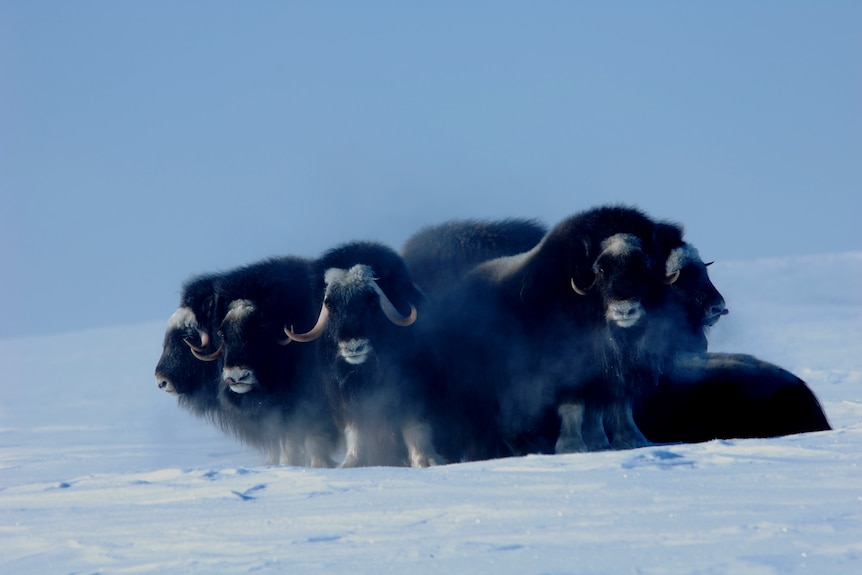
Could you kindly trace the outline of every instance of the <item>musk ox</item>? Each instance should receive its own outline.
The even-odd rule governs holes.
[[[235,270],[222,280],[222,294],[232,297],[219,329],[220,347],[202,360],[220,361],[221,377],[218,393],[221,426],[245,442],[265,451],[268,464],[304,465],[323,467],[332,466],[331,457],[336,445],[337,432],[319,382],[319,362],[314,346],[293,345],[284,330],[286,325],[311,327],[320,301],[312,292],[310,263],[294,256],[269,259]]]
[[[426,227],[411,235],[401,248],[400,253],[414,282],[429,297],[442,293],[456,282],[467,272],[478,264],[491,259],[526,252],[539,243],[547,231],[546,227],[536,220],[530,219],[509,218],[498,220],[485,220],[473,219],[453,220]]]
[[[656,387],[644,389],[642,394],[635,398],[634,419],[645,436],[652,442],[693,442],[717,439],[776,436],[831,429],[817,397],[800,378],[775,365],[746,354],[708,353],[706,331],[728,312],[724,299],[712,283],[707,272],[708,263],[704,263],[695,248],[687,244],[673,250],[667,261],[667,273],[676,277],[668,286],[663,305],[653,315],[650,327],[652,341],[664,342],[664,352],[672,360],[665,362]]]
[[[161,357],[156,368],[156,380],[159,387],[178,396],[180,405],[208,419],[223,431],[264,452],[268,464],[305,464],[322,466],[328,464],[336,432],[322,393],[313,387],[317,382],[316,355],[308,350],[284,353],[278,342],[289,344],[282,326],[289,321],[312,324],[319,302],[312,297],[309,262],[298,258],[287,257],[269,259],[228,271],[199,276],[186,283],[183,289],[179,308],[169,321]],[[252,392],[247,398],[240,398],[241,392]]]
[[[435,449],[431,407],[435,400],[423,366],[425,349],[418,338],[414,324],[421,315],[424,297],[414,285],[401,258],[390,248],[374,242],[353,242],[331,249],[316,262],[317,287],[324,296],[316,325],[307,332],[289,330],[289,337],[302,345],[319,342],[326,371],[325,382],[336,419],[345,436],[346,453],[341,466],[404,465],[423,467],[442,463],[443,459]]]
[[[218,275],[208,274],[195,277],[184,284],[181,294],[179,307],[169,319],[163,342],[163,349],[155,370],[156,386],[166,392],[177,396],[179,405],[197,415],[215,421],[218,409],[218,393],[219,367],[213,363],[200,361],[196,356],[203,356],[212,351],[214,342],[210,335],[216,314],[216,286]]]
[[[634,415],[640,429],[651,441],[663,443],[698,442],[719,439],[769,437],[831,429],[819,401],[803,380],[775,365],[745,354],[719,353],[692,353],[678,355],[671,370],[663,376],[658,387],[641,397],[635,407]]]
[[[649,349],[642,342],[647,312],[660,304],[667,279],[664,265],[671,250],[682,245],[681,229],[671,224],[658,224],[637,209],[620,206],[605,206],[581,212],[561,222],[546,234],[537,246],[521,254],[493,259],[474,267],[440,302],[432,333],[440,351],[438,360],[459,386],[470,390],[493,410],[499,436],[515,453],[594,450],[610,447],[622,448],[648,444],[631,417],[631,401],[642,387],[654,385],[658,372]],[[490,451],[496,438],[488,437]]]
[[[638,341],[653,358],[648,364],[658,366],[656,385],[645,385],[632,395],[634,421],[644,437],[653,442],[690,442],[722,438],[767,437],[831,429],[817,397],[800,378],[775,365],[746,354],[707,353],[707,330],[728,312],[724,299],[712,283],[707,272],[708,264],[702,261],[696,249],[687,243],[672,249],[666,263],[667,284],[659,303],[649,311],[644,334]]]
[[[650,441],[663,443],[704,441],[714,439],[768,437],[831,429],[817,397],[800,378],[775,365],[746,354],[708,353],[706,331],[728,312],[724,299],[709,279],[707,267],[694,247],[685,245],[673,250],[667,262],[667,273],[676,277],[666,290],[664,305],[653,315],[650,325],[652,341],[665,342],[663,348],[671,361],[665,362],[656,387],[646,389],[635,399],[634,418],[639,428]]]
[[[828,429],[828,422],[816,397],[800,378],[776,366],[743,354],[707,354],[707,330],[728,312],[724,299],[709,278],[708,267],[695,247],[685,243],[671,250],[665,265],[668,280],[662,302],[650,315],[648,340],[652,342],[653,353],[666,356],[657,387],[644,386],[635,397],[634,420],[648,440],[658,442],[681,442],[730,437],[771,436]],[[424,228],[405,243],[402,253],[415,278],[428,278],[416,283],[429,294],[435,295],[451,286],[473,266],[486,260],[530,250],[542,239],[541,226],[530,220],[503,220],[491,222],[460,220]],[[709,410],[711,405],[724,405],[727,419]],[[679,227],[664,228],[659,222],[658,233],[678,234]],[[577,411],[580,406],[566,406]]]
[[[636,400],[633,417],[646,438],[654,442],[696,442],[717,439],[768,437],[831,429],[817,398],[804,381],[780,367],[747,354],[735,353],[708,353],[706,331],[728,312],[723,298],[708,277],[707,266],[693,247],[687,245],[672,251],[667,264],[668,273],[679,273],[678,279],[668,289],[666,302],[653,325],[653,337],[669,342],[667,353],[674,359],[666,364],[656,387],[647,389]]]

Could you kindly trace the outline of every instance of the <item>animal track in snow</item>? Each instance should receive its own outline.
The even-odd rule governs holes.
[[[242,492],[237,491],[233,490],[230,492],[239,497],[242,501],[252,500],[256,498],[252,494],[257,492],[266,488],[268,486],[265,484],[258,484]]]
[[[667,450],[659,449],[660,450],[649,451],[645,453],[641,453],[624,461],[621,465],[624,469],[629,469],[654,466],[660,468],[669,468],[681,466],[694,466],[694,462],[685,458],[684,456]]]

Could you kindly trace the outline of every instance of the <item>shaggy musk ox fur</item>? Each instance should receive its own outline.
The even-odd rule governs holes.
[[[533,219],[508,218],[499,220],[481,220],[475,219],[453,220],[423,228],[408,238],[401,249],[401,254],[414,281],[428,298],[429,311],[424,315],[445,317],[452,311],[451,302],[461,303],[462,295],[457,292],[448,298],[449,303],[441,307],[436,305],[441,298],[446,298],[449,290],[458,289],[465,275],[476,266],[488,260],[523,253],[535,247],[547,233],[545,226]],[[448,444],[442,447],[450,460],[479,460],[505,456],[512,454],[498,433],[494,407],[496,400],[485,380],[465,377],[459,378],[445,375],[453,359],[445,352],[432,363],[441,372],[436,377],[441,382],[436,393],[444,397],[447,410],[461,422],[446,424]],[[446,350],[451,337],[446,326],[432,321],[419,324],[419,330],[436,349]],[[460,334],[453,341],[461,341]]]
[[[423,228],[408,238],[400,252],[416,285],[429,297],[439,294],[449,288],[468,271],[480,263],[494,258],[518,254],[530,250],[539,243],[548,230],[536,220],[511,218],[499,220],[480,220],[476,219],[454,220]]]
[[[214,420],[218,408],[217,393],[220,370],[217,365],[201,361],[195,357],[192,347],[205,354],[212,344],[210,335],[215,315],[216,286],[218,275],[208,274],[195,277],[184,284],[181,294],[179,307],[169,320],[163,343],[163,351],[155,369],[156,384],[161,389],[178,397],[178,404],[196,415]]]
[[[784,369],[746,354],[712,353],[678,355],[671,370],[656,389],[642,398],[635,408],[635,419],[646,436],[654,442],[699,442],[717,439],[768,437],[832,429],[817,399],[804,381]]]
[[[177,396],[179,405],[267,454],[267,463],[330,466],[339,426],[347,435],[345,466],[387,464],[427,465],[532,452],[560,452],[631,447],[651,442],[692,442],[734,437],[763,437],[831,429],[818,400],[802,380],[779,367],[745,354],[707,353],[707,330],[729,312],[696,249],[682,242],[682,227],[652,220],[633,208],[601,207],[572,216],[549,232],[533,220],[457,220],[421,229],[403,245],[402,259],[385,245],[356,241],[330,251],[313,264],[297,258],[275,258],[226,272],[196,276],[183,285],[178,308],[169,320],[155,374],[158,388]],[[303,342],[288,345],[288,335]]]
[[[315,263],[317,288],[324,296],[318,320],[314,328],[306,333],[290,333],[300,346],[316,341],[320,343],[326,374],[325,382],[336,419],[345,436],[347,450],[342,467],[370,465],[406,465],[422,467],[444,462],[434,446],[431,406],[435,400],[421,359],[426,350],[418,338],[415,323],[423,320],[424,297],[414,285],[401,258],[388,247],[373,242],[353,242],[330,250]]]
[[[488,398],[501,437],[514,453],[595,450],[609,447],[629,447],[648,443],[631,419],[631,400],[644,386],[654,386],[658,371],[652,352],[643,341],[645,318],[661,302],[665,283],[665,263],[671,250],[682,244],[681,229],[671,224],[658,224],[634,208],[609,206],[589,210],[568,218],[548,232],[537,246],[525,253],[491,260],[476,267],[440,303],[433,334],[441,350],[439,358],[452,378],[462,386]],[[495,438],[488,437],[490,451]]]
[[[277,343],[288,341],[283,330],[285,323],[311,326],[318,304],[311,292],[309,262],[296,258],[287,257],[269,259],[225,272],[197,276],[184,285],[179,308],[169,321],[162,354],[155,371],[158,387],[178,395],[180,405],[209,420],[223,431],[266,453],[268,463],[328,465],[336,433],[322,394],[313,387],[317,381],[316,355],[310,350],[287,349]]]
[[[293,345],[286,335],[285,326],[311,327],[319,301],[312,292],[310,264],[307,260],[291,257],[269,259],[231,272],[222,281],[222,296],[231,298],[220,327],[221,346],[212,359],[218,358],[223,369],[218,395],[220,406],[220,422],[223,428],[266,453],[268,464],[306,465],[317,467],[332,466],[331,456],[335,448],[337,433],[318,381],[319,365],[314,346]]]

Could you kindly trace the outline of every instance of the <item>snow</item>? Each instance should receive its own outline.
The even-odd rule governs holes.
[[[770,439],[717,441],[692,445],[653,446],[629,451],[513,458],[424,469],[378,468],[324,470],[262,466],[263,456],[235,442],[178,407],[174,398],[156,389],[152,373],[160,352],[165,322],[0,341],[0,361],[5,377],[0,408],[0,573],[206,573],[272,572],[313,573],[672,573],[861,573],[862,569],[862,287],[862,252],[826,256],[716,263],[709,271],[732,311],[711,332],[711,350],[747,352],[787,368],[805,379],[820,399],[835,430]]]

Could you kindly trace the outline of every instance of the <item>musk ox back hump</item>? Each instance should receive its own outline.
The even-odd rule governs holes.
[[[454,220],[423,228],[408,239],[400,251],[416,284],[429,295],[438,294],[478,264],[495,258],[513,255],[528,251],[540,242],[548,230],[536,220],[511,218],[499,220],[480,220],[474,219]]]

